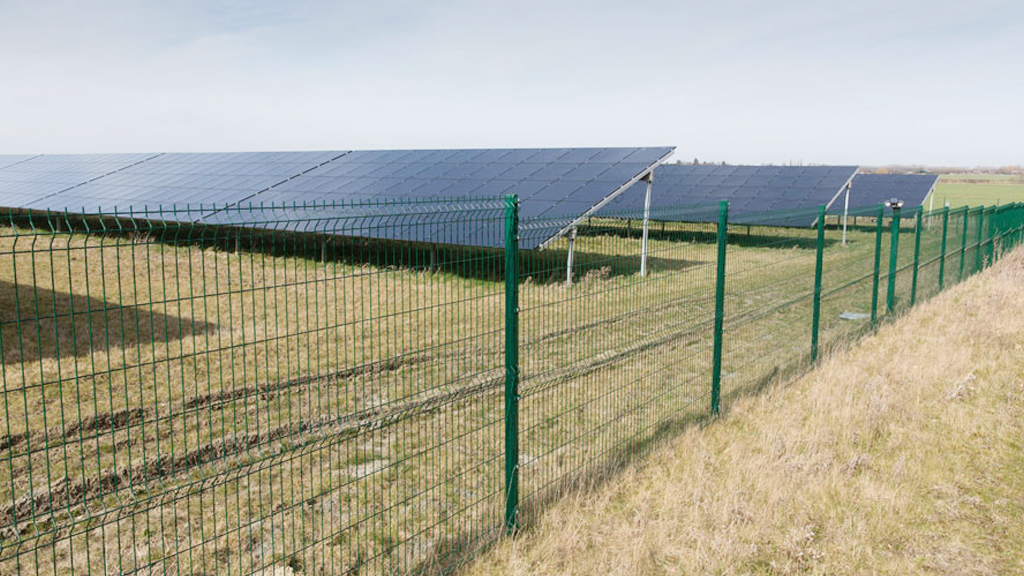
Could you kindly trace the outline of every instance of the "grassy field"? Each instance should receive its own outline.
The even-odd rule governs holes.
[[[503,509],[504,307],[500,252],[443,248],[437,253],[404,245],[323,245],[317,237],[273,238],[248,232],[223,244],[197,242],[193,234],[87,235],[0,229],[0,341],[4,421],[0,449],[0,573],[260,573],[263,569],[308,573],[388,573],[442,568],[496,539]],[[707,415],[716,257],[713,227],[699,224],[654,225],[650,239],[648,277],[638,276],[640,243],[635,224],[607,220],[583,229],[576,245],[574,285],[565,286],[566,239],[539,254],[524,254],[520,280],[520,470],[524,521],[531,522],[557,497],[605,469],[615,469]],[[813,229],[735,228],[729,236],[722,394],[730,399],[785,377],[808,361],[815,257]],[[875,228],[853,228],[844,247],[835,228],[826,231],[822,312],[822,348],[839,346],[866,328],[868,322],[839,320],[841,312],[870,312]],[[939,227],[930,220],[922,233],[919,299],[937,291]],[[906,222],[898,254],[897,307],[909,305],[912,222]],[[961,252],[959,219],[950,223],[947,283],[956,282],[959,262],[975,263],[972,247]],[[890,247],[885,233],[881,247],[883,309]]]
[[[836,355],[794,383],[734,403],[723,419],[705,428],[693,428],[642,463],[635,464],[601,488],[572,495],[545,512],[536,529],[500,545],[463,575],[646,574],[1016,574],[1024,572],[1024,384],[1024,318],[1006,311],[1024,308],[1024,254],[1019,250],[986,273],[941,296],[859,344],[847,354]]]
[[[963,206],[990,206],[1024,201],[1024,177],[998,174],[949,174],[941,176],[935,190],[935,208],[940,208],[947,200],[952,208]]]

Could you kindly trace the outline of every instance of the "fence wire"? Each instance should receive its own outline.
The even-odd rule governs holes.
[[[9,212],[0,224],[0,363],[3,421],[0,431],[0,574],[392,574],[449,572],[510,531],[534,522],[547,504],[567,490],[593,486],[681,429],[715,414],[732,399],[791,375],[898,314],[975,274],[1021,241],[1023,206],[892,211],[877,207],[828,216],[823,209],[729,216],[727,204],[580,216],[569,208],[520,221],[516,198],[488,200],[185,208],[154,212],[84,214]]]

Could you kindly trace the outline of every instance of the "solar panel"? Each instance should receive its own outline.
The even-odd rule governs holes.
[[[853,177],[858,167],[852,166],[708,166],[664,165],[654,171],[651,205],[661,218],[673,207],[706,204],[726,200],[730,202],[729,213],[730,222],[745,224],[783,226],[810,226],[814,218],[807,216],[808,210],[831,204]],[[605,216],[628,214],[635,218],[644,208],[646,184],[641,182],[622,193],[602,208],[599,214]],[[702,218],[708,220],[716,217],[705,212]],[[793,211],[801,211],[798,215],[786,214]],[[685,219],[692,220],[692,214],[686,214]]]
[[[0,169],[23,162],[25,161],[39,156],[40,155],[24,154],[5,154],[0,156]]]
[[[124,168],[106,176],[30,203],[26,207],[36,209],[67,209],[74,211],[117,208],[120,213],[161,210],[166,214],[189,207],[233,204],[243,201],[340,156],[346,152],[249,152],[245,153],[167,153]],[[197,211],[182,215],[182,220],[197,220],[207,212]]]
[[[518,194],[521,199],[521,220],[529,219],[545,223],[534,225],[545,229],[521,239],[521,248],[534,249],[562,231],[567,223],[579,218],[665,159],[673,151],[671,147],[653,148],[603,148],[357,151],[346,154],[285,183],[266,190],[247,200],[253,203],[323,205],[316,213],[328,218],[345,212],[353,202],[401,200],[435,200],[446,199],[488,200],[507,194]],[[437,236],[419,234],[419,241],[494,247],[503,244],[501,228],[482,221],[471,229],[463,230],[453,242],[450,229]],[[245,211],[227,210],[204,218],[205,223],[259,225],[262,215]],[[383,226],[364,234],[373,237],[400,239],[397,226]],[[288,217],[297,225],[308,209]]]
[[[0,168],[0,206],[16,208],[25,208],[36,203],[43,208],[49,207],[44,200],[50,197],[124,168],[151,158],[155,154],[60,154],[30,157]]]
[[[904,201],[903,214],[908,216],[913,214],[912,209],[922,205],[937,183],[938,175],[931,175],[858,174],[851,183],[849,209],[873,207],[892,198],[898,198]],[[844,209],[844,203],[842,197],[830,208],[829,213],[842,213]],[[886,212],[892,211],[886,207]]]

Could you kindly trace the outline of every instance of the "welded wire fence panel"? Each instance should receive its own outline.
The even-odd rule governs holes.
[[[782,227],[733,224],[729,227],[725,282],[725,307],[721,382],[723,400],[733,395],[754,391],[770,381],[783,377],[808,358],[810,352],[817,237],[816,229],[808,225],[817,220],[818,210],[795,210],[783,214],[745,215],[751,222],[780,220],[807,223],[800,227]]]
[[[224,216],[247,221],[245,227],[201,226],[189,211],[134,214],[132,218],[11,215],[0,233],[4,428],[0,454],[0,574],[247,573],[276,569],[316,573],[390,573],[443,564],[495,536],[501,527],[503,318],[500,251],[454,248],[461,230],[503,225],[504,210],[498,201],[444,205],[335,205],[308,210],[254,207],[225,210]],[[407,241],[373,240],[395,233]]]
[[[823,258],[821,308],[819,323],[819,337],[823,351],[848,343],[871,328],[871,318],[873,278],[877,232],[877,208],[850,210],[844,235],[841,219],[834,226],[826,228]],[[857,224],[852,224],[855,217]]]
[[[714,300],[716,224],[717,206],[696,206],[651,212],[645,245],[643,214],[622,212],[572,224],[572,218],[548,218],[534,224],[541,230],[552,222],[574,229],[538,254],[524,254],[521,267],[520,318],[521,404],[520,459],[524,521],[546,501],[583,480],[590,481],[647,451],[660,437],[708,414]],[[533,232],[529,224],[520,233],[527,237]]]
[[[918,272],[917,301],[923,301],[935,295],[943,288],[954,285],[958,280],[957,266],[962,247],[964,215],[964,209],[950,210],[947,217],[943,208],[922,214],[921,243]],[[945,250],[943,251],[943,238],[945,234]],[[942,279],[942,286],[940,287],[940,274]]]
[[[0,574],[391,574],[448,572],[515,527],[532,523],[545,504],[568,489],[594,484],[682,428],[717,413],[719,405],[804,369],[814,360],[984,268],[1021,240],[1022,206],[903,212],[898,220],[875,206],[817,222],[818,209],[748,215],[720,227],[728,206],[689,206],[578,219],[580,211],[518,219],[517,202],[492,200],[212,207],[97,216],[11,213],[0,226],[0,358],[3,422],[0,432]]]

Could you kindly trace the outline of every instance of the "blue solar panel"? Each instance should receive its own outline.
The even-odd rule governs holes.
[[[318,222],[337,221],[352,210],[352,203],[370,200],[387,204],[382,210],[402,213],[391,200],[427,201],[458,198],[490,201],[507,194],[521,195],[521,220],[533,219],[530,236],[520,242],[524,249],[536,248],[555,235],[665,159],[673,151],[672,147],[648,148],[484,149],[480,150],[401,150],[314,152],[116,154],[80,155],[0,156],[0,206],[41,210],[102,211],[161,219],[293,229],[317,224],[296,221],[314,214]],[[503,242],[501,223],[483,219],[458,226],[429,226],[421,216],[416,227],[404,230],[398,225],[375,225],[343,233],[377,238],[481,246],[500,246]],[[267,212],[250,206],[262,204],[320,206],[314,209],[271,210],[284,220],[267,221]],[[431,209],[452,205],[437,202]]]
[[[897,198],[904,201],[903,214],[908,216],[913,214],[912,209],[922,205],[935,186],[938,179],[938,175],[928,175],[858,174],[854,179],[851,185],[849,203],[849,209],[858,209],[876,206],[892,198]],[[844,203],[842,198],[830,207],[829,213],[842,213],[844,209]]]
[[[521,219],[536,219],[556,214],[560,217],[581,217],[599,203],[667,157],[673,148],[656,148],[504,149],[462,150],[357,151],[349,153],[286,183],[258,194],[247,201],[268,203],[342,205],[354,201],[393,199],[426,200],[448,198],[468,198],[491,199],[508,194],[519,194],[521,199]],[[484,246],[500,246],[504,238],[492,227],[480,222],[475,229],[460,231],[459,241],[450,241],[451,230],[445,230],[445,237],[425,241]],[[524,239],[520,246],[525,249],[536,248],[559,232],[564,224],[561,219],[550,221],[543,238],[542,224],[530,239]],[[245,212],[229,211],[204,218],[206,222],[250,225]],[[392,227],[385,227],[369,235],[379,234],[381,238],[400,239]],[[329,215],[333,209],[325,207],[318,211]]]
[[[10,166],[38,157],[40,155],[22,154],[5,154],[0,156],[0,169]]]
[[[858,168],[851,166],[821,166],[805,167],[783,166],[709,166],[665,165],[654,170],[651,206],[655,212],[667,213],[667,209],[693,205],[702,205],[726,200],[730,202],[729,213],[730,221],[745,224],[784,226],[806,226],[813,223],[813,217],[806,216],[808,210],[832,203],[853,177]],[[626,215],[634,217],[643,211],[647,184],[641,183],[628,189],[606,205],[598,214],[607,216]],[[800,216],[788,216],[785,211],[804,210]],[[701,219],[710,220],[715,216],[706,212],[701,214]]]
[[[338,156],[344,152],[256,152],[252,153],[167,153],[121,169],[104,177],[29,203],[25,207],[36,209],[68,209],[73,211],[117,208],[121,212],[163,209],[172,210],[190,206],[237,203],[290,179]],[[197,219],[203,214],[197,211],[192,219]]]
[[[45,199],[137,163],[142,162],[154,156],[153,154],[92,154],[76,155],[61,154],[36,156],[0,169],[0,206],[15,208],[25,208],[37,203],[46,209]]]

